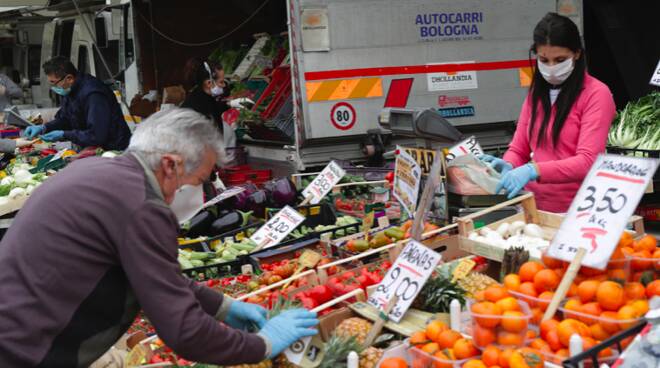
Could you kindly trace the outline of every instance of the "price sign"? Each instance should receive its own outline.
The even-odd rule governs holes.
[[[549,248],[549,256],[570,262],[576,255],[578,248],[585,248],[586,252],[582,265],[604,270],[630,217],[633,213],[658,166],[660,160],[655,159],[610,155],[600,155],[587,175]]]
[[[411,240],[407,244],[374,292],[369,296],[368,303],[383,311],[394,295],[398,296],[398,301],[389,314],[389,319],[397,323],[401,320],[408,309],[432,273],[441,258],[441,255],[426,247],[417,241]]]
[[[203,208],[206,208],[214,205],[227,199],[237,195],[245,191],[245,188],[239,187],[233,187],[226,190],[225,190],[217,196],[210,200],[205,203],[204,204]]]
[[[305,217],[289,206],[286,206],[254,233],[250,239],[263,248],[268,248],[278,244],[280,242],[299,225],[304,221]]]
[[[416,208],[421,178],[421,169],[415,160],[401,147],[397,147],[398,155],[396,156],[393,186],[393,194],[405,209],[410,217],[413,217]]]
[[[332,160],[324,169],[303,191],[302,193],[305,198],[311,196],[312,198],[310,202],[312,204],[318,204],[327,193],[342,179],[346,172]]]
[[[480,155],[484,153],[481,147],[474,136],[472,136],[462,141],[456,145],[449,149],[449,152],[446,157],[447,163],[457,157],[469,154]]]
[[[651,84],[660,87],[660,60],[651,78],[650,83]]]

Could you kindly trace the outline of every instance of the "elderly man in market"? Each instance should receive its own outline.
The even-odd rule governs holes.
[[[37,188],[17,216],[0,245],[0,367],[87,367],[123,336],[141,308],[162,340],[184,359],[222,365],[254,363],[277,355],[298,339],[315,334],[316,314],[302,309],[289,310],[267,321],[263,307],[234,300],[184,277],[177,262],[177,220],[169,205],[182,185],[199,185],[208,177],[218,157],[222,158],[221,138],[214,125],[206,118],[191,110],[173,109],[155,114],[140,125],[131,139],[127,152],[117,158],[88,158],[73,163]],[[248,332],[252,326],[258,333]]]

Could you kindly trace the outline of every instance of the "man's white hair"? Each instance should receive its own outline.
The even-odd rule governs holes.
[[[155,113],[139,124],[133,134],[128,147],[128,151],[138,153],[152,170],[157,170],[160,166],[161,159],[164,154],[178,154],[183,157],[185,174],[189,174],[200,166],[205,150],[210,149],[217,153],[217,162],[225,162],[225,151],[221,136],[216,126],[207,118],[191,109],[179,108],[174,108]]]

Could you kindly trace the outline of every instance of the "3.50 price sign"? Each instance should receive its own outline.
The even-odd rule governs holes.
[[[587,256],[583,259],[582,265],[604,270],[630,217],[633,213],[656,170],[660,161],[655,159],[609,155],[600,155],[589,172],[576,196],[549,249],[549,256],[570,262],[576,255],[578,248],[585,248]]]
[[[398,301],[389,314],[390,319],[398,323],[402,318],[434,270],[442,256],[416,241],[410,240],[374,292],[369,296],[368,303],[384,311],[388,303],[396,294]]]
[[[279,243],[291,232],[305,220],[305,217],[289,206],[286,206],[276,214],[252,235],[250,239],[263,248],[271,247]]]
[[[345,175],[345,171],[332,160],[324,169],[303,191],[302,193],[305,198],[312,197],[310,204],[318,204],[322,199]]]

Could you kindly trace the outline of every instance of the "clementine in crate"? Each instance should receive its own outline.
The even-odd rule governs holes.
[[[580,313],[597,317],[603,312],[598,302],[591,302],[582,305],[579,310]],[[598,321],[595,319],[584,316],[579,316],[579,320],[585,323],[589,324],[593,324]]]
[[[640,317],[645,315],[649,310],[649,303],[647,300],[643,299],[638,299],[640,300],[635,300],[629,303],[629,305],[633,307],[637,312],[637,315]]]
[[[620,318],[618,316],[618,312],[606,311],[601,313],[599,323],[604,330],[611,335],[614,334],[621,329],[616,321]]]
[[[655,280],[646,285],[646,294],[649,299],[653,298],[653,296],[660,296],[660,280]]]
[[[527,329],[528,325],[528,321],[525,317],[525,314],[519,311],[505,311],[502,315],[501,324],[502,328],[506,331],[511,332],[515,332],[519,333]]]
[[[519,349],[513,352],[510,358],[509,363],[509,368],[542,368],[544,365],[544,361],[541,355],[537,352],[532,349],[526,348],[522,348],[524,349]]]
[[[536,291],[534,284],[531,282],[525,282],[520,285],[518,292],[527,296],[535,298],[539,295]]]
[[[547,333],[553,330],[556,330],[559,324],[559,321],[553,318],[549,319],[541,322],[539,326],[540,330],[541,337],[545,339]]]
[[[544,269],[543,265],[537,262],[533,261],[529,261],[522,264],[519,270],[519,274],[521,282],[531,282],[534,280],[534,276],[540,271]]]
[[[532,323],[537,324],[538,324],[541,322],[544,315],[544,310],[540,309],[542,308],[535,307],[533,308],[531,308],[532,318]]]
[[[578,295],[578,287],[576,283],[574,281],[569,287],[569,288],[566,295],[568,297],[573,297]]]
[[[522,346],[524,343],[524,339],[525,335],[523,334],[505,331],[499,331],[497,334],[497,343],[502,346]]]
[[[438,320],[434,320],[427,325],[425,333],[428,338],[434,342],[438,342],[439,335],[443,332],[449,330],[448,326],[443,322]]]
[[[455,360],[455,358],[452,353],[451,353],[447,350],[443,350],[436,352],[433,356],[439,360],[448,361]],[[453,368],[453,364],[448,362],[434,361],[433,364],[434,368]]]
[[[515,350],[511,348],[507,348],[507,349],[502,350],[498,360],[499,364],[500,367],[505,368],[509,368],[509,363],[511,356]]]
[[[389,357],[391,358],[386,358],[382,360],[379,366],[381,368],[407,368],[408,364],[407,364],[406,360],[400,357]]]
[[[531,329],[528,329],[526,332],[526,338],[529,339],[533,339],[538,337],[538,335],[536,331]]]
[[[487,301],[494,303],[500,300],[510,296],[510,295],[505,287],[497,285],[492,285],[485,289],[485,293],[484,295]]]
[[[645,299],[646,297],[646,290],[643,284],[639,282],[629,282],[624,285],[624,291],[625,295],[628,300],[632,300]]]
[[[646,250],[638,251],[631,254],[632,259],[631,262],[631,268],[636,271],[643,271],[652,268],[653,266],[652,254]]]
[[[549,345],[545,340],[539,338],[535,338],[537,339],[532,340],[529,345],[530,347],[539,351],[548,352],[548,353],[552,352],[552,351]]]
[[[633,249],[636,251],[643,251],[645,250],[649,252],[655,252],[657,247],[657,242],[656,238],[650,235],[645,235],[645,236],[638,240],[633,243]]]
[[[544,340],[545,338],[545,340],[553,351],[556,351],[562,348],[563,348],[563,344],[561,342],[559,338],[558,332],[557,328],[546,333]]]
[[[542,262],[545,267],[552,269],[565,267],[567,265],[564,261],[551,257],[550,257],[544,252],[542,255]]]
[[[424,345],[421,349],[423,351],[431,355],[435,354],[440,348],[439,344],[434,342],[432,342]]]
[[[495,346],[488,346],[487,348],[483,350],[481,359],[487,367],[491,367],[499,364],[499,358],[502,352],[500,349]]]
[[[535,288],[537,292],[550,291],[554,291],[557,287],[561,279],[559,275],[554,271],[550,269],[544,269],[537,272],[534,276],[533,281]]]
[[[569,299],[564,305],[564,309],[571,311],[580,312],[582,307],[582,303],[580,300],[574,299]],[[569,318],[577,318],[578,316],[577,314],[566,312],[565,315]]]
[[[539,308],[543,311],[545,311],[549,305],[551,301],[554,296],[554,292],[550,291],[544,291],[537,297],[542,300],[537,303]]]
[[[484,363],[484,362],[478,359],[471,359],[463,364],[461,368],[488,368]]]
[[[517,300],[513,297],[509,296],[499,300],[495,303],[502,311],[502,312],[509,311],[517,311],[521,310],[521,308]]]
[[[438,337],[437,343],[444,349],[448,348],[452,348],[457,341],[463,337],[459,332],[452,330],[447,330],[440,333]]]
[[[478,324],[474,324],[472,333],[475,344],[481,347],[487,346],[495,342],[496,342],[497,337],[494,329],[482,327]]]
[[[591,335],[596,339],[599,340],[604,340],[611,336],[610,335],[603,327],[600,323],[595,323],[590,326]]]
[[[619,325],[622,329],[627,329],[635,325],[638,322],[630,321],[640,317],[637,311],[634,307],[626,305],[620,308],[617,314],[618,319],[620,320]]]
[[[578,334],[583,337],[586,335],[590,337],[591,333],[590,329],[583,323],[577,320],[569,318],[564,320],[560,322],[557,328],[558,337],[561,343],[564,347],[569,347],[569,343],[570,337],[574,334]],[[584,326],[584,328],[581,327]]]
[[[476,303],[471,306],[472,313],[482,315],[474,318],[477,323],[483,327],[489,328],[493,328],[497,326],[500,322],[499,316],[501,316],[502,312],[499,306],[491,302],[485,301],[483,302]]]
[[[424,331],[418,331],[414,333],[411,336],[409,341],[412,346],[419,347],[429,342],[431,342]]]
[[[518,291],[521,284],[521,282],[520,277],[516,274],[509,274],[504,277],[503,283],[505,288],[511,291]]]
[[[633,246],[634,240],[634,239],[631,233],[624,231],[621,236],[617,246],[618,248],[631,247]]]
[[[465,359],[473,357],[478,355],[479,351],[473,343],[472,341],[464,338],[462,338],[455,342],[453,347],[454,353],[457,359]]]
[[[596,300],[604,310],[614,311],[619,309],[625,302],[624,293],[623,287],[618,283],[611,281],[605,281],[599,284],[596,295]]]
[[[587,303],[595,300],[598,288],[601,282],[594,280],[585,280],[578,284],[577,294],[580,299],[581,303]]]

